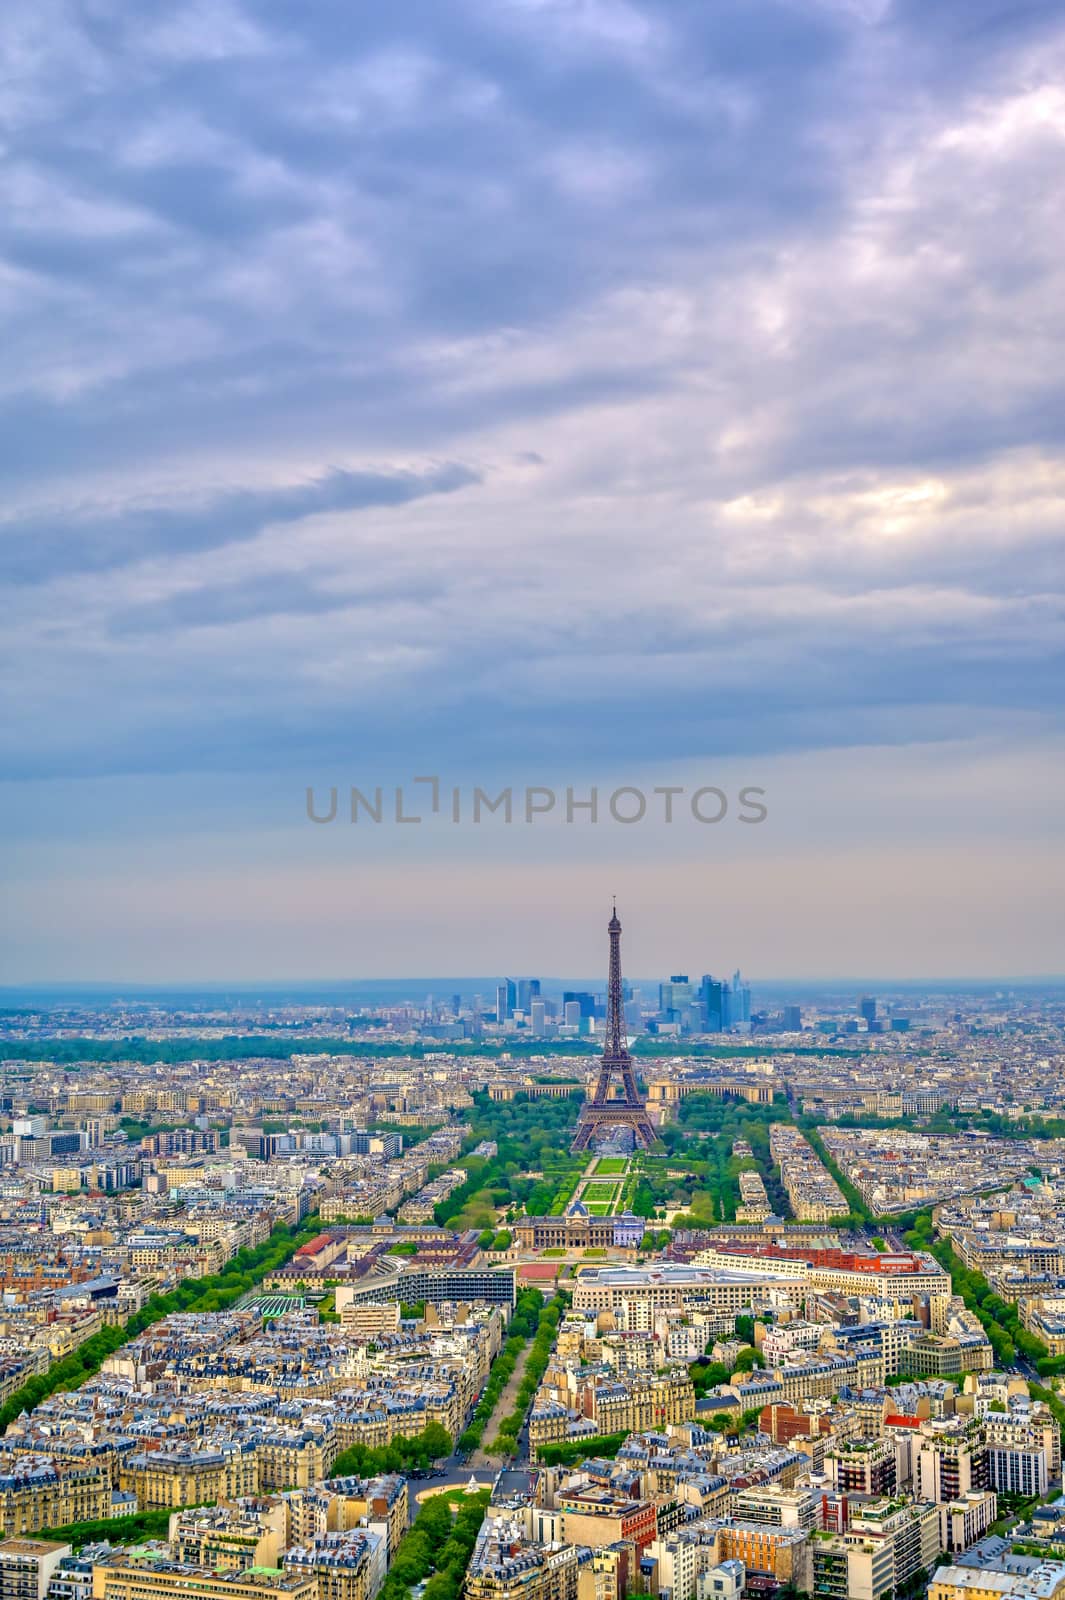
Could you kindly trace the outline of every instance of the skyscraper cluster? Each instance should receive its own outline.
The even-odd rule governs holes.
[[[750,989],[737,969],[731,979],[716,979],[710,974],[704,974],[698,985],[683,974],[674,975],[659,987],[659,1011],[657,1031],[675,1031],[685,1034],[741,1030],[749,1025],[751,1020],[751,1000]]]
[[[506,977],[496,988],[496,1017],[500,1024],[512,1019],[518,1014],[526,1018],[531,1018],[533,1006],[539,1002],[541,1006],[541,981],[537,978],[524,978],[516,980]]]

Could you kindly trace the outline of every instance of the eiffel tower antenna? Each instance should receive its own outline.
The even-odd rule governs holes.
[[[657,1136],[636,1083],[633,1061],[627,1049],[620,950],[622,928],[614,896],[608,925],[609,953],[607,1015],[603,1056],[595,1089],[582,1108],[571,1149],[576,1152],[586,1149],[614,1129],[629,1127],[637,1146],[651,1149],[657,1142]],[[615,1082],[620,1082],[621,1095],[611,1095]]]

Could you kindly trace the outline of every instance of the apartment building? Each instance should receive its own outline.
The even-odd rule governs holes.
[[[187,1446],[171,1450],[151,1450],[132,1453],[120,1464],[119,1487],[137,1496],[137,1503],[143,1509],[175,1508],[200,1505],[258,1494],[260,1487],[257,1455],[255,1450],[198,1448]]]
[[[1002,1444],[1043,1450],[1046,1457],[1048,1474],[1052,1480],[1061,1476],[1061,1427],[1044,1403],[1038,1402],[1033,1405],[1022,1405],[1007,1413],[985,1410],[982,1419],[984,1435],[990,1445]]]
[[[911,1307],[916,1297],[938,1296],[949,1299],[951,1292],[950,1279],[934,1258],[910,1251],[884,1252],[848,1250],[822,1245],[808,1248],[797,1244],[780,1244],[762,1239],[731,1238],[703,1247],[696,1252],[693,1263],[733,1273],[771,1272],[779,1278],[799,1280],[808,1288],[836,1290],[844,1294],[866,1296]]]
[[[225,1571],[244,1571],[252,1567],[277,1567],[288,1540],[289,1513],[285,1502],[278,1497],[268,1500],[243,1500],[230,1504],[177,1512],[170,1517],[168,1536],[175,1558],[179,1563]]]
[[[600,1433],[641,1432],[687,1421],[695,1416],[695,1394],[688,1368],[675,1366],[661,1373],[636,1372],[617,1382],[596,1384],[590,1392],[590,1403],[584,1407],[584,1413],[594,1418]]]
[[[1000,1494],[1011,1494],[1031,1497],[1045,1495],[1049,1486],[1046,1451],[1040,1446],[1026,1446],[1018,1444],[992,1443],[987,1448],[990,1487]]]
[[[968,1328],[966,1338],[951,1334],[938,1335],[931,1333],[921,1334],[911,1340],[900,1358],[900,1369],[915,1376],[954,1377],[970,1372],[990,1371],[993,1364],[993,1351],[989,1341],[974,1317],[974,1325]]]
[[[920,1444],[915,1443],[913,1470],[915,1494],[919,1500],[938,1504],[954,1502],[971,1491],[991,1489],[988,1448],[978,1430],[961,1431],[933,1424],[922,1428]]]
[[[928,1590],[928,1600],[1009,1600],[1013,1595],[1027,1600],[1062,1600],[1065,1595],[1065,1561],[1017,1561],[1010,1570],[983,1565],[963,1566],[953,1565],[940,1567],[934,1574]]]
[[[401,1310],[398,1301],[384,1302],[352,1301],[340,1310],[341,1325],[344,1331],[357,1342],[372,1342],[375,1337],[381,1334],[395,1333],[399,1329]]]
[[[868,1439],[854,1437],[840,1442],[825,1450],[823,1468],[833,1488],[838,1492],[850,1495],[889,1496],[895,1494],[898,1478],[898,1464],[895,1444],[890,1438]]]
[[[780,1385],[783,1400],[792,1403],[817,1398],[831,1398],[845,1387],[863,1389],[883,1382],[885,1375],[883,1358],[877,1349],[842,1354],[832,1352],[819,1355],[797,1355],[786,1364],[773,1369],[773,1376]]]
[[[596,1548],[622,1541],[631,1543],[641,1550],[655,1539],[658,1531],[655,1505],[652,1501],[632,1498],[604,1490],[592,1488],[559,1496],[558,1507],[562,1514],[562,1538],[568,1545],[585,1545]]]
[[[592,1552],[589,1548],[557,1543],[538,1544],[527,1539],[518,1523],[503,1518],[485,1520],[479,1533],[467,1572],[464,1590],[465,1600],[578,1600],[578,1582],[581,1571],[592,1564]]]
[[[998,1503],[996,1492],[989,1491],[971,1491],[953,1502],[939,1505],[940,1531],[940,1543],[943,1551],[950,1554],[960,1553],[969,1549],[988,1532],[997,1517]]]
[[[324,1534],[309,1545],[291,1547],[284,1555],[284,1572],[313,1576],[317,1584],[317,1600],[373,1600],[384,1580],[387,1563],[387,1539],[382,1532],[365,1528]]]
[[[49,1456],[28,1453],[0,1456],[0,1532],[7,1538],[34,1535],[44,1529],[62,1527],[75,1522],[95,1520],[109,1515],[111,1500],[111,1480],[99,1465],[61,1462]]]
[[[696,1582],[696,1600],[740,1600],[745,1586],[746,1574],[741,1562],[727,1560],[716,1566],[710,1566],[698,1574]]]
[[[891,1547],[885,1542],[871,1542],[854,1535],[821,1533],[813,1535],[811,1543],[812,1588],[819,1600],[879,1600],[890,1595],[894,1587],[894,1559]]]
[[[850,1519],[849,1535],[868,1545],[882,1544],[891,1550],[894,1589],[905,1587],[920,1573],[928,1573],[940,1554],[940,1516],[936,1506],[888,1498],[856,1506]]]
[[[297,1570],[267,1571],[215,1571],[162,1559],[155,1559],[118,1551],[93,1567],[93,1600],[317,1600],[317,1580],[315,1575]]]
[[[63,1559],[71,1554],[71,1546],[60,1542],[9,1538],[0,1541],[0,1600],[44,1600],[54,1573]]]
[[[809,1561],[810,1536],[802,1530],[732,1520],[710,1522],[706,1525],[712,1540],[712,1561],[718,1565],[726,1561],[736,1561],[742,1564],[748,1576],[755,1575],[779,1585],[787,1585],[803,1590],[811,1589]]]
[[[817,1525],[817,1509],[813,1495],[809,1489],[785,1488],[778,1484],[767,1484],[732,1490],[731,1509],[733,1517],[742,1522],[809,1532]]]
[[[260,1493],[306,1487],[328,1477],[341,1448],[339,1435],[331,1425],[324,1420],[317,1428],[286,1428],[273,1422],[265,1427],[255,1446],[257,1466],[257,1488]]]
[[[659,1266],[609,1266],[584,1268],[576,1277],[573,1293],[573,1310],[620,1311],[627,1306],[642,1305],[650,1328],[655,1310],[687,1306],[740,1313],[758,1305],[798,1306],[802,1296],[801,1287],[777,1271],[774,1263],[747,1263],[743,1272],[712,1266],[670,1264]]]
[[[654,1590],[660,1595],[669,1593],[670,1600],[695,1600],[699,1565],[699,1547],[694,1541],[675,1531],[650,1542],[644,1556],[655,1564]]]

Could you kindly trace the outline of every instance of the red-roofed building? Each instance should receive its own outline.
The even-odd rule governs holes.
[[[298,1267],[300,1263],[305,1263],[319,1270],[334,1261],[347,1251],[348,1241],[345,1235],[325,1232],[316,1236],[298,1249],[292,1259],[292,1265]]]
[[[740,1240],[734,1240],[716,1245],[718,1251],[770,1260],[793,1260],[806,1262],[815,1267],[852,1272],[863,1272],[871,1274],[909,1274],[927,1270],[925,1263],[913,1252],[851,1252],[836,1248],[806,1248]]]
[[[317,1256],[331,1241],[331,1236],[326,1232],[317,1236],[303,1245],[295,1252],[296,1256]]]

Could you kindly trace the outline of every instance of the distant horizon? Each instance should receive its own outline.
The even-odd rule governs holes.
[[[322,996],[324,1001],[350,998],[383,1005],[422,1000],[431,995],[438,1002],[460,992],[465,1002],[476,993],[490,999],[498,982],[535,977],[549,995],[568,988],[594,992],[605,988],[605,976],[557,976],[515,969],[492,974],[448,975],[388,975],[353,978],[226,980],[177,979],[167,982],[84,980],[53,980],[20,984],[0,984],[0,1011],[22,999],[58,1005],[66,998],[108,1002],[188,999],[203,996],[220,1000],[248,998],[279,1003],[287,996],[297,996],[307,1004]],[[742,973],[753,992],[774,992],[789,988],[809,993],[890,991],[915,994],[981,992],[1003,988],[1042,990],[1065,986],[1065,974],[936,975],[932,977],[880,975],[794,976],[757,977]],[[626,982],[643,995],[669,978],[665,971],[659,976],[626,978]],[[690,980],[697,983],[702,974],[689,973]]]

